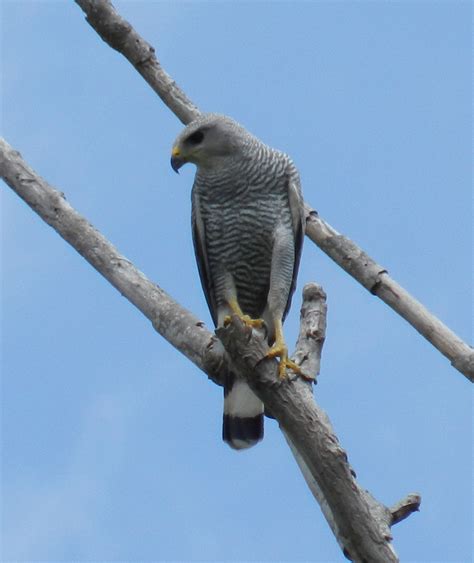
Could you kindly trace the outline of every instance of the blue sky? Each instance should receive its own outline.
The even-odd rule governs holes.
[[[4,185],[2,191],[2,555],[4,561],[344,561],[273,420],[266,423],[266,438],[257,448],[238,454],[220,442],[222,392],[153,330],[149,322]],[[156,49],[160,62],[202,110],[228,113],[269,144],[290,153],[300,170],[305,198],[333,227],[347,235],[389,270],[390,274],[465,340],[471,341],[471,165],[470,2],[116,2],[117,8]],[[189,165],[176,177],[169,165],[170,145],[182,126],[129,64],[97,37],[74,2],[4,1],[1,6],[2,136],[133,262],[179,302],[210,323],[195,264],[190,234],[190,190],[194,172]],[[472,553],[472,393],[468,382],[408,324],[346,274],[310,242],[306,240],[297,293],[285,329],[289,342],[295,342],[302,285],[311,280],[322,284],[328,294],[328,329],[316,399],[328,414],[362,484],[388,506],[413,490],[423,494],[421,511],[393,528],[395,549],[404,562],[467,562]]]

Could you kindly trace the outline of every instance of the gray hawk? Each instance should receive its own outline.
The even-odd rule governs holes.
[[[304,232],[304,209],[298,172],[290,158],[285,154],[267,146],[229,117],[211,113],[201,115],[187,126],[177,138],[172,149],[171,164],[176,173],[186,161],[195,164],[197,168],[192,192],[192,228],[195,253],[202,285],[215,327],[225,325],[233,314],[237,314],[243,322],[252,327],[266,326],[270,349],[266,357],[279,357],[279,377],[285,377],[287,368],[299,373],[299,367],[288,358],[288,351],[283,334],[282,324],[288,312],[295,288]],[[263,438],[263,404],[244,379],[230,373],[224,385],[223,439],[234,449],[243,449],[252,446]]]

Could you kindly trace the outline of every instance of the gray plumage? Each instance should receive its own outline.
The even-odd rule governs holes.
[[[237,313],[250,324],[259,325],[253,319],[263,319],[267,328],[269,344],[275,342],[273,356],[280,356],[283,365],[279,375],[283,375],[287,367],[294,367],[287,360],[281,325],[289,309],[295,287],[304,231],[304,214],[299,178],[296,168],[287,155],[264,144],[233,120],[225,116],[214,114],[203,114],[184,129],[175,142],[172,154],[172,166],[176,170],[187,161],[196,163],[197,169],[192,194],[192,223],[194,247],[201,281],[214,324],[221,327],[226,316]],[[263,405],[243,380],[236,380],[232,374],[225,386],[224,422],[223,437],[233,448],[240,449],[252,445],[263,437]]]

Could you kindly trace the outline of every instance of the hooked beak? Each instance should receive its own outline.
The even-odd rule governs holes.
[[[181,155],[181,153],[178,147],[174,147],[172,150],[172,155],[170,161],[172,169],[177,173],[179,173],[179,169],[184,165],[186,161]]]

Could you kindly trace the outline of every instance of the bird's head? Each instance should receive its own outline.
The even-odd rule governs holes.
[[[213,167],[224,157],[235,155],[238,150],[246,144],[250,136],[237,122],[223,115],[215,114],[203,114],[191,123],[178,135],[174,143],[171,154],[171,166],[176,173],[185,163],[190,162],[199,167]]]

